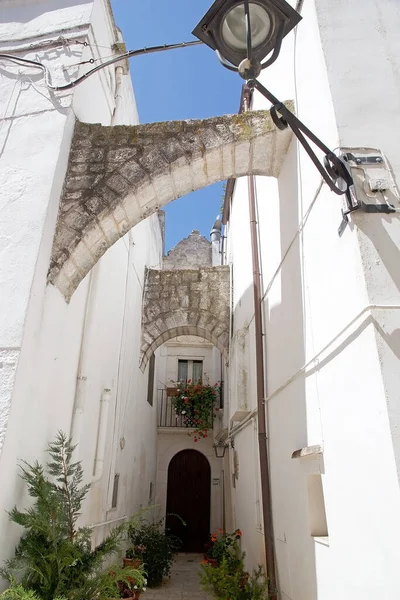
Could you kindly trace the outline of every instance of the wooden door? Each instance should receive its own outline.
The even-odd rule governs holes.
[[[167,503],[167,515],[171,513],[179,515],[185,522],[186,527],[174,516],[167,516],[167,527],[171,532],[182,540],[182,551],[189,552],[202,552],[209,537],[210,529],[210,506],[211,484],[211,472],[209,463],[205,456],[196,450],[188,449],[177,453],[172,459],[169,465],[168,472]]]

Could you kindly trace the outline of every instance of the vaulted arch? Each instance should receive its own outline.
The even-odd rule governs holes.
[[[142,322],[142,339],[140,367],[144,371],[150,357],[159,346],[171,339],[180,335],[194,335],[202,337],[214,344],[227,360],[228,354],[230,315],[229,307],[230,289],[230,270],[228,266],[194,269],[170,270],[155,270],[151,269],[147,271],[143,301]]]
[[[71,149],[69,164],[61,200],[48,280],[56,286],[68,301],[80,282],[109,247],[135,225],[174,199],[219,181],[251,174],[277,177],[291,138],[290,130],[279,131],[274,125],[267,110],[200,120],[179,121],[131,126],[119,126],[109,127],[93,124],[76,123]]]

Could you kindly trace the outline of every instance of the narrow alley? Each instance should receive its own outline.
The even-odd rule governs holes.
[[[171,577],[168,583],[159,588],[147,590],[144,596],[144,600],[187,600],[191,599],[200,600],[212,600],[210,596],[201,590],[199,573],[202,556],[199,554],[183,554],[178,554],[171,572]]]

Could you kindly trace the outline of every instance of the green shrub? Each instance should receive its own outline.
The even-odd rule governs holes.
[[[221,563],[217,566],[213,566],[204,561],[202,562],[201,583],[204,590],[214,595],[219,600],[268,600],[268,581],[263,572],[262,567],[259,566],[257,570],[250,576],[244,569],[244,553],[241,558],[236,559],[234,567],[228,556],[223,557]]]
[[[143,561],[145,570],[147,574],[148,586],[153,587],[160,585],[163,578],[169,575],[174,557],[174,554],[179,550],[181,543],[177,537],[168,534],[163,525],[164,519],[151,522],[141,519],[135,524],[130,526],[129,531],[129,535],[133,546],[139,546],[144,547],[141,557]]]
[[[89,490],[89,485],[82,485],[83,473],[80,462],[73,462],[72,455],[75,448],[64,433],[59,432],[53,443],[49,444],[48,449],[51,460],[45,467],[36,462],[32,465],[24,462],[21,468],[21,477],[26,482],[30,496],[35,500],[33,506],[24,512],[14,507],[9,514],[11,521],[23,527],[24,532],[16,549],[14,558],[6,563],[0,571],[0,575],[11,583],[17,578],[21,578],[22,587],[28,594],[33,592],[42,600],[52,600],[58,596],[69,598],[77,597],[90,580],[92,588],[100,577],[103,561],[119,550],[126,533],[125,526],[116,527],[105,540],[92,550],[91,545],[91,529],[86,527],[77,527],[77,520],[80,515],[81,506]],[[6,600],[13,600],[12,596],[6,596]],[[8,594],[14,594],[12,586]]]

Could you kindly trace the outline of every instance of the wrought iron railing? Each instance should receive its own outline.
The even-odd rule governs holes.
[[[173,427],[190,428],[195,426],[195,425],[189,415],[178,415],[174,409],[173,402],[174,388],[166,388],[162,389],[158,389],[157,398],[158,422],[158,427]],[[215,405],[218,408],[222,408],[222,386],[218,392],[218,393]],[[212,429],[213,421],[213,411],[210,412],[208,427]]]

